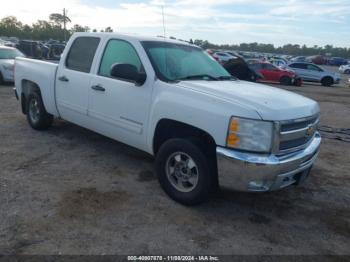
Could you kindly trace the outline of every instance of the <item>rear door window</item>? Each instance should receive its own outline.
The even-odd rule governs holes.
[[[308,71],[309,70],[316,71],[320,72],[322,70],[320,68],[314,65],[310,64],[308,65],[307,66]]]
[[[93,60],[98,46],[101,39],[94,37],[77,37],[74,41],[71,47],[68,55],[66,61],[66,68],[77,71],[88,73],[90,72]]]
[[[295,64],[291,64],[290,67],[295,68],[302,69],[306,69],[307,68],[306,64],[298,63],[293,63]]]

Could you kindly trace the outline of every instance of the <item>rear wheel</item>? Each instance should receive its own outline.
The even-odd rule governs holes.
[[[334,84],[334,80],[330,77],[326,77],[322,79],[321,82],[322,85],[328,87],[332,86]]]
[[[156,170],[158,177],[158,179],[164,191],[174,200],[185,205],[193,205],[198,204],[207,200],[211,191],[212,183],[212,169],[206,156],[198,146],[189,140],[175,138],[177,139],[171,139],[164,143],[159,150],[156,157]]]
[[[27,117],[28,122],[33,129],[40,130],[44,130],[48,128],[52,125],[53,120],[53,116],[52,115],[47,113],[44,107],[44,105],[41,96],[39,92],[34,92],[30,93],[27,99],[26,105],[26,109]]]
[[[350,69],[347,69],[347,71],[346,69],[344,73],[346,74],[350,74]]]
[[[280,84],[285,85],[291,85],[291,81],[292,82],[290,77],[286,76],[282,76],[280,80]]]

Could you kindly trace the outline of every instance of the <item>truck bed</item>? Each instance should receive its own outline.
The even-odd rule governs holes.
[[[58,64],[50,62],[32,59],[24,58],[17,58],[15,62],[15,86],[19,95],[22,93],[23,85],[27,81],[35,83],[40,87],[41,93],[45,107],[48,113],[58,116],[58,112],[56,107],[55,94],[55,82]]]

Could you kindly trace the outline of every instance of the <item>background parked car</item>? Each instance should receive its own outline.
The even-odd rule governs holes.
[[[314,64],[310,63],[304,63],[298,62],[296,63],[292,63],[288,65],[289,68],[295,71],[297,75],[301,77],[303,81],[310,82],[316,82],[320,83],[324,86],[331,86],[340,82],[341,78],[339,74],[334,72],[328,71]]]
[[[17,57],[21,57],[25,56],[18,50],[12,47],[0,46],[0,84],[4,82],[13,82],[14,80],[14,71],[13,73],[14,67],[14,59]]]
[[[342,65],[339,67],[339,71],[342,73],[346,74],[350,74],[350,64],[346,64],[348,65]]]
[[[43,55],[42,53],[43,53],[39,42],[35,41],[27,40],[21,40],[18,45],[17,48],[24,54],[28,57],[33,58],[41,59]]]
[[[320,55],[314,55],[316,56],[311,56],[306,58],[306,62],[313,63],[319,65],[323,65],[327,63],[327,59],[324,56]]]
[[[339,66],[348,64],[348,61],[346,59],[338,57],[334,57],[328,60],[328,65],[335,66]]]
[[[215,52],[213,55],[213,57],[219,61],[220,63],[224,63],[229,61],[230,59],[234,59],[235,57],[225,52]]]
[[[288,62],[283,59],[271,59],[269,62],[274,65],[278,67],[279,67],[283,68],[287,66]]]
[[[261,74],[249,66],[247,62],[242,58],[241,57],[237,57],[237,58],[229,60],[228,62],[224,63],[223,67],[233,76],[241,80],[253,82],[260,80],[264,79],[263,78],[262,74]]]
[[[250,65],[250,68],[252,68],[262,74],[264,78],[262,81],[275,82],[281,83],[281,84],[285,85],[289,85],[294,84],[295,78],[296,78],[296,74],[292,71],[279,68],[269,63],[265,62],[260,62],[258,63],[254,63]]]
[[[298,56],[293,58],[289,61],[292,62],[305,62],[306,61],[306,57],[304,56]]]

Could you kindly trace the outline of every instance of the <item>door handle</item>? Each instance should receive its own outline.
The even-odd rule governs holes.
[[[65,76],[61,76],[57,79],[63,82],[69,82],[69,79]]]
[[[98,91],[105,92],[105,88],[100,85],[95,85],[91,87],[92,89]]]

